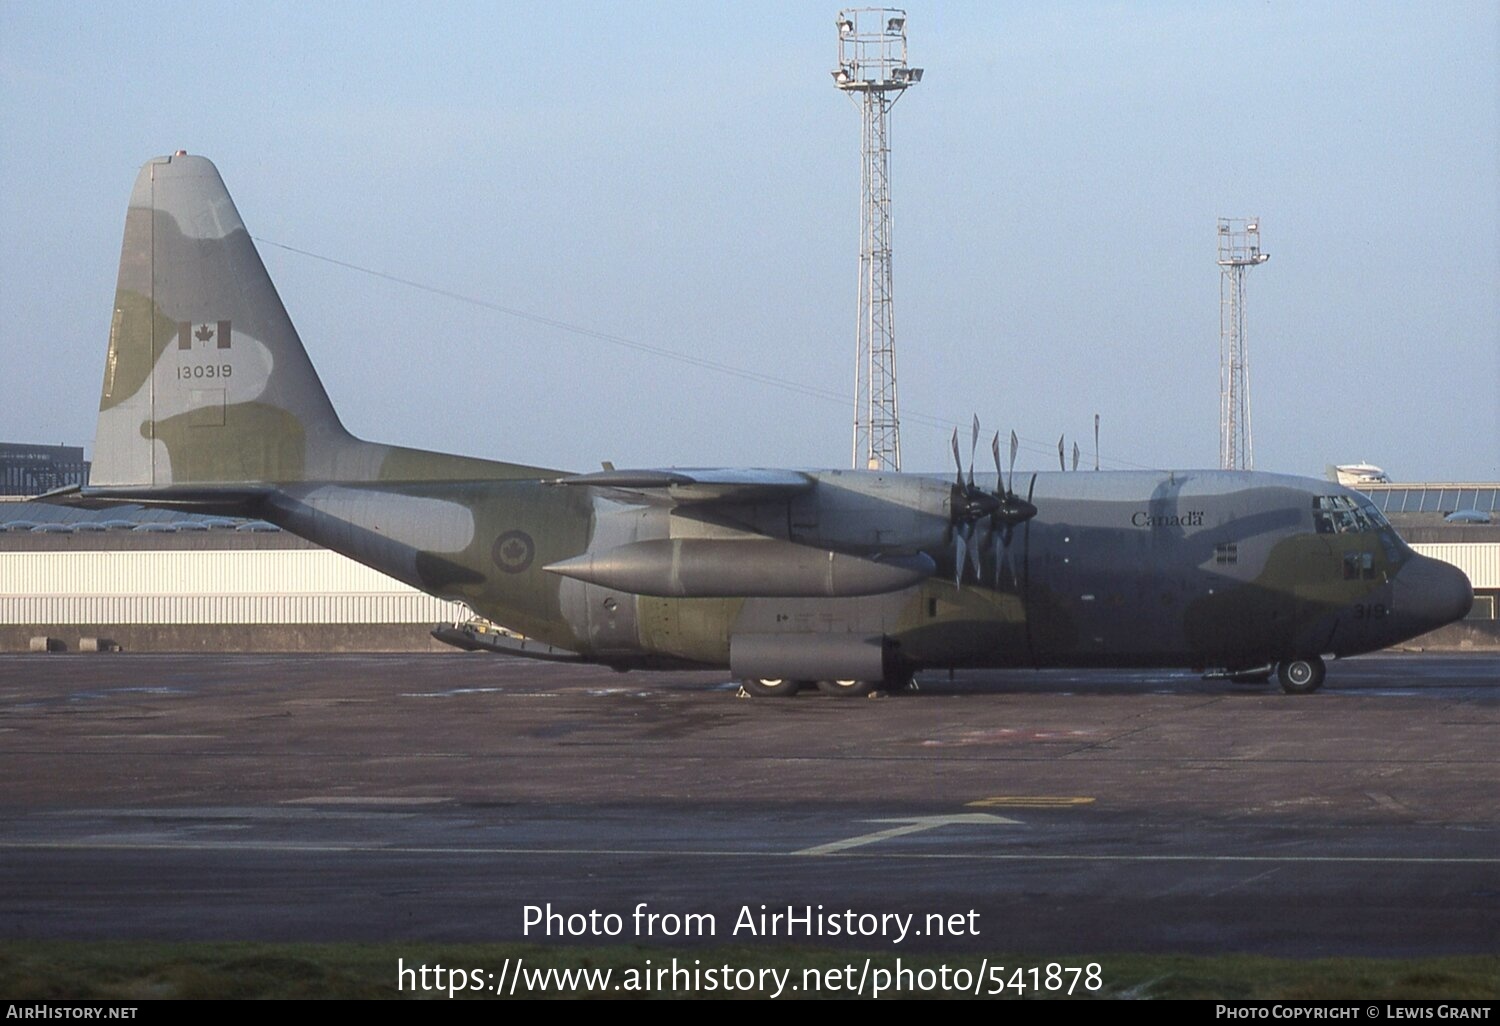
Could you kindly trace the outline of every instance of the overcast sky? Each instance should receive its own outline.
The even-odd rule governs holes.
[[[0,1],[0,440],[91,445],[125,208],[139,165],[181,147],[216,161],[253,236],[489,303],[466,303],[262,243],[262,255],[347,427],[366,438],[586,471],[606,459],[622,466],[849,465],[858,231],[859,114],[833,86],[836,4],[670,4],[40,3]],[[1017,430],[1029,443],[1022,465],[1053,467],[1056,436],[1078,437],[1091,465],[1093,414],[1102,414],[1104,466],[1213,467],[1218,457],[1218,216],[1258,216],[1270,262],[1250,272],[1248,315],[1256,468],[1320,475],[1328,462],[1376,461],[1399,480],[1500,480],[1500,5],[1476,3],[947,3],[908,7],[911,61],[927,74],[893,111],[895,294],[905,467],[946,469],[948,423]],[[749,372],[740,377],[600,338],[599,334]]]

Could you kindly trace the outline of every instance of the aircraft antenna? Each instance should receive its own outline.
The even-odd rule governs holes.
[[[893,293],[891,209],[889,166],[891,109],[907,88],[921,81],[923,69],[907,66],[906,11],[886,8],[843,9],[838,15],[839,65],[832,73],[835,83],[862,111],[861,212],[857,315],[857,340],[852,467],[876,470],[900,470],[900,440],[897,395]]]
[[[1218,264],[1221,268],[1220,289],[1220,435],[1220,469],[1252,470],[1254,466],[1250,405],[1250,384],[1246,329],[1246,271],[1270,258],[1260,249],[1259,218],[1219,218],[1218,223]]]

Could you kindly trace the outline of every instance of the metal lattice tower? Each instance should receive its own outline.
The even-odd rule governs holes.
[[[906,13],[898,9],[845,9],[838,14],[839,67],[832,72],[836,85],[862,109],[861,215],[854,426],[852,464],[853,468],[900,470],[900,444],[896,373],[889,154],[890,110],[907,88],[921,80],[922,69],[907,66]]]
[[[1261,251],[1258,219],[1219,218],[1218,223],[1218,264],[1221,268],[1220,291],[1220,434],[1220,469],[1251,470],[1254,466],[1251,424],[1250,383],[1246,330],[1246,273],[1249,268],[1265,262],[1270,255]]]

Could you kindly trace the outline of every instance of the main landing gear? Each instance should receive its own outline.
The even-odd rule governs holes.
[[[906,690],[912,686],[911,676],[907,676],[892,680],[860,680],[848,679],[811,681],[786,679],[746,679],[741,682],[742,694],[757,698],[788,697],[794,696],[802,689],[815,686],[820,693],[840,697],[864,697],[878,692]]]
[[[742,689],[745,694],[757,698],[790,697],[795,696],[805,682],[791,679],[744,679],[742,683]]]
[[[826,694],[845,697],[856,697],[868,695],[877,687],[880,682],[853,680],[819,680],[817,684],[818,690]]]

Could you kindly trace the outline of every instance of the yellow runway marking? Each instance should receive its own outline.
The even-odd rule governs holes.
[[[996,796],[977,800],[966,803],[966,807],[993,808],[999,807],[1012,808],[1063,808],[1092,804],[1096,798],[1084,796]]]

